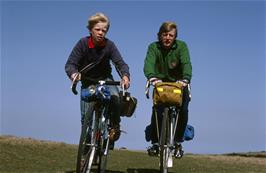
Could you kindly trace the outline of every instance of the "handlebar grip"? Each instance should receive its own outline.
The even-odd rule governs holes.
[[[90,82],[94,84],[98,84],[97,83],[101,85],[120,85],[120,81],[107,81],[96,79],[95,79],[88,77],[81,76],[81,80],[84,80]],[[76,91],[77,82],[74,82],[75,80],[72,82],[71,89],[72,91],[76,96],[78,93],[77,89]]]
[[[76,89],[77,83],[73,82],[72,86],[71,84],[71,89],[74,94],[77,95],[78,93]]]

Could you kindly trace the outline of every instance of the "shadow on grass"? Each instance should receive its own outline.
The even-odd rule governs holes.
[[[144,168],[140,169],[134,169],[136,168],[132,169],[127,169],[127,173],[160,173],[159,168],[157,169],[142,169]],[[168,172],[171,173],[175,173],[173,172]]]
[[[106,173],[126,173],[124,172],[118,171],[106,170]],[[76,173],[76,171],[74,170],[70,170],[68,171],[63,172],[65,173]],[[97,173],[98,171],[98,169],[92,169],[92,171],[91,169],[92,173]]]
[[[126,170],[128,171],[126,172],[118,171],[106,170],[106,173],[159,173],[161,172],[157,169],[142,169],[144,168],[140,169],[134,169],[136,168],[132,169],[131,168]],[[76,173],[76,172],[75,170],[72,170],[64,172],[65,173]],[[93,173],[97,173],[97,169],[92,169],[92,171]],[[171,173],[175,173],[173,172],[168,172]]]
[[[76,171],[74,170],[70,170],[68,171],[63,172],[65,173],[76,173]]]

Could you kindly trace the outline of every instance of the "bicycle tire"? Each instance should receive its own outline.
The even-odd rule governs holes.
[[[166,173],[168,172],[167,161],[167,152],[168,154],[167,147],[168,149],[167,144],[168,128],[169,121],[168,120],[168,113],[169,109],[167,108],[165,108],[164,111],[162,123],[161,127],[160,140],[160,172],[162,173]]]
[[[88,129],[90,128],[89,125],[88,120],[89,122],[89,115],[87,112],[84,118],[84,124],[82,128],[79,144],[77,159],[76,170],[77,173],[90,173],[91,171],[93,162],[95,157],[96,151],[96,141],[97,143],[96,137],[98,129],[98,125],[96,115],[94,115],[98,112],[94,111],[93,110],[93,115],[92,113],[93,119],[91,128],[92,130]]]
[[[98,169],[98,173],[105,173],[107,165],[107,161],[109,152],[109,142],[106,138],[105,140],[102,140],[101,143],[99,150],[99,160]]]
[[[79,173],[80,173],[85,165],[82,162],[83,153],[85,153],[85,150],[84,152],[86,145],[86,137],[87,133],[86,133],[88,126],[88,124],[86,123],[82,126],[81,133],[79,143],[77,158],[76,165],[76,172]],[[86,115],[84,121],[87,122],[88,119]]]
[[[98,156],[99,156],[98,173],[105,173],[109,151],[109,147],[110,141],[109,136],[109,132],[108,128],[109,120],[108,118],[105,118],[104,122],[101,123],[101,137],[99,141]],[[108,114],[108,109],[104,109],[103,114],[106,115]]]
[[[76,164],[76,172],[79,173],[80,173],[80,172],[82,168],[81,167],[83,166],[81,162],[81,157],[83,156],[81,156],[84,150],[83,148],[83,144],[84,138],[83,140],[84,136],[81,131],[81,133],[79,143],[78,152],[77,157],[76,161],[77,159]]]

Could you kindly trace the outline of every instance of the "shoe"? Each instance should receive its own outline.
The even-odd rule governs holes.
[[[109,131],[109,137],[111,141],[117,141],[120,137],[121,132],[120,127],[119,125],[114,125],[116,126],[111,127]]]
[[[176,143],[175,148],[174,154],[175,158],[179,158],[179,159],[183,157],[184,152],[182,148],[182,145],[181,144],[177,144]]]
[[[151,145],[153,146],[148,147],[147,152],[148,150],[148,155],[153,156],[158,156],[159,154],[159,146],[156,142],[156,144]]]

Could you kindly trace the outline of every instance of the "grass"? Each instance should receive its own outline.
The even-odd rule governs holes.
[[[0,173],[21,173],[32,172],[63,173],[74,173],[77,149],[77,145],[71,145],[63,143],[44,141],[40,141],[28,138],[20,138],[9,136],[0,136]],[[266,155],[264,151],[260,153],[238,154],[236,153],[224,155],[201,155],[187,154],[180,160],[175,159],[173,168],[169,169],[170,173],[247,173],[263,173],[266,169]],[[110,152],[110,154],[108,162],[107,173],[159,173],[159,158],[155,157],[149,157],[145,152],[141,152],[125,150],[115,150]]]

